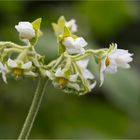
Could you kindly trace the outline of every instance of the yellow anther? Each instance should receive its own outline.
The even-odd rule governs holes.
[[[16,76],[20,76],[22,74],[22,70],[18,68],[16,68],[14,69],[14,73]]]
[[[109,66],[110,64],[110,59],[107,57],[105,61],[106,66]]]
[[[63,87],[67,84],[67,80],[66,79],[61,77],[61,78],[58,79],[58,81],[59,85]]]

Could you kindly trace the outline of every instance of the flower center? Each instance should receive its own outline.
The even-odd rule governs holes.
[[[22,70],[18,68],[16,68],[14,69],[14,73],[16,76],[20,76],[22,74]]]
[[[58,84],[62,87],[64,87],[67,83],[67,79],[66,79],[62,77],[58,79]]]
[[[110,64],[110,59],[107,57],[105,61],[106,66],[109,66]]]

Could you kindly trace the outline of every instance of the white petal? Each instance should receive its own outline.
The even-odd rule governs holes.
[[[82,37],[76,38],[78,39],[74,39],[71,37],[68,37],[64,38],[64,41],[62,43],[65,47],[67,50],[69,54],[77,54],[75,53],[84,54],[85,53],[85,49],[83,47],[87,44],[83,38]]]
[[[83,48],[79,48],[78,54],[79,53],[80,54],[84,54],[85,53],[85,49]]]
[[[56,77],[65,77],[64,72],[60,69],[62,68],[58,68],[55,74]]]
[[[79,67],[84,69],[87,68],[89,60],[90,59],[82,59],[84,60],[80,60],[75,63],[77,63]]]
[[[22,68],[25,69],[30,69],[32,66],[32,62],[30,61],[22,65]]]
[[[96,80],[94,83],[90,85],[90,88],[93,89],[96,85]]]
[[[115,65],[110,65],[106,68],[105,72],[111,73],[112,74],[117,72],[117,66]]]
[[[79,53],[79,50],[78,50],[74,48],[66,48],[66,49],[69,55],[70,54],[75,54]]]
[[[71,29],[69,30],[73,33],[77,31],[77,27],[75,19],[71,19],[70,21],[66,21],[65,25],[69,28]]]
[[[46,70],[45,73],[52,81],[54,78],[52,76],[50,71]]]
[[[69,81],[73,82],[77,82],[76,81],[78,77],[78,74],[73,74],[75,75],[70,75]]]
[[[13,60],[9,58],[8,61],[8,63],[7,63],[9,67],[14,68],[16,68],[18,66],[16,62],[16,61]]]
[[[72,83],[68,82],[67,87],[72,88],[78,91],[80,90],[80,88],[78,84],[74,83]]]
[[[6,74],[7,70],[1,62],[0,63],[0,73],[2,73],[2,78],[5,83],[7,83]]]
[[[4,73],[2,73],[2,78],[5,83],[7,83],[7,81],[6,74]]]
[[[0,70],[1,72],[5,71],[6,68],[4,66],[0,61]]]
[[[24,75],[27,76],[33,77],[37,77],[37,74],[31,71],[24,71]]]
[[[79,37],[75,39],[75,46],[80,47],[84,47],[88,44],[87,43],[84,39],[85,38]]]
[[[85,69],[83,70],[83,74],[86,80],[87,79],[92,79],[90,80],[94,79],[94,75],[87,69]]]
[[[57,88],[59,87],[60,89],[60,86],[57,82],[53,81],[52,83],[56,89]]]
[[[106,67],[105,60],[107,59],[105,58],[101,60],[100,66],[100,70],[101,72],[105,71]]]
[[[101,87],[104,81],[104,73],[102,72],[100,72],[100,87]]]
[[[67,48],[75,48],[74,39],[71,37],[67,37],[63,39],[65,40],[61,43]]]

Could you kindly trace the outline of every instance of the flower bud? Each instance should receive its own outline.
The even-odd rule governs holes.
[[[32,24],[29,22],[19,22],[18,25],[15,26],[16,30],[18,31],[21,38],[30,40],[31,39],[34,37],[35,37],[35,30],[33,28]]]

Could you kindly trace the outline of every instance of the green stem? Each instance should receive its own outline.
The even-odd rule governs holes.
[[[12,42],[6,42],[2,41],[4,42],[0,42],[0,47],[8,47],[17,48],[21,48],[23,47]]]
[[[20,134],[18,138],[18,140],[22,140],[26,139],[27,140],[29,136],[31,130],[37,114],[42,100],[43,96],[45,92],[48,81],[48,80],[40,78],[38,83],[37,88],[35,92],[35,94],[30,108],[27,116],[22,129]]]

